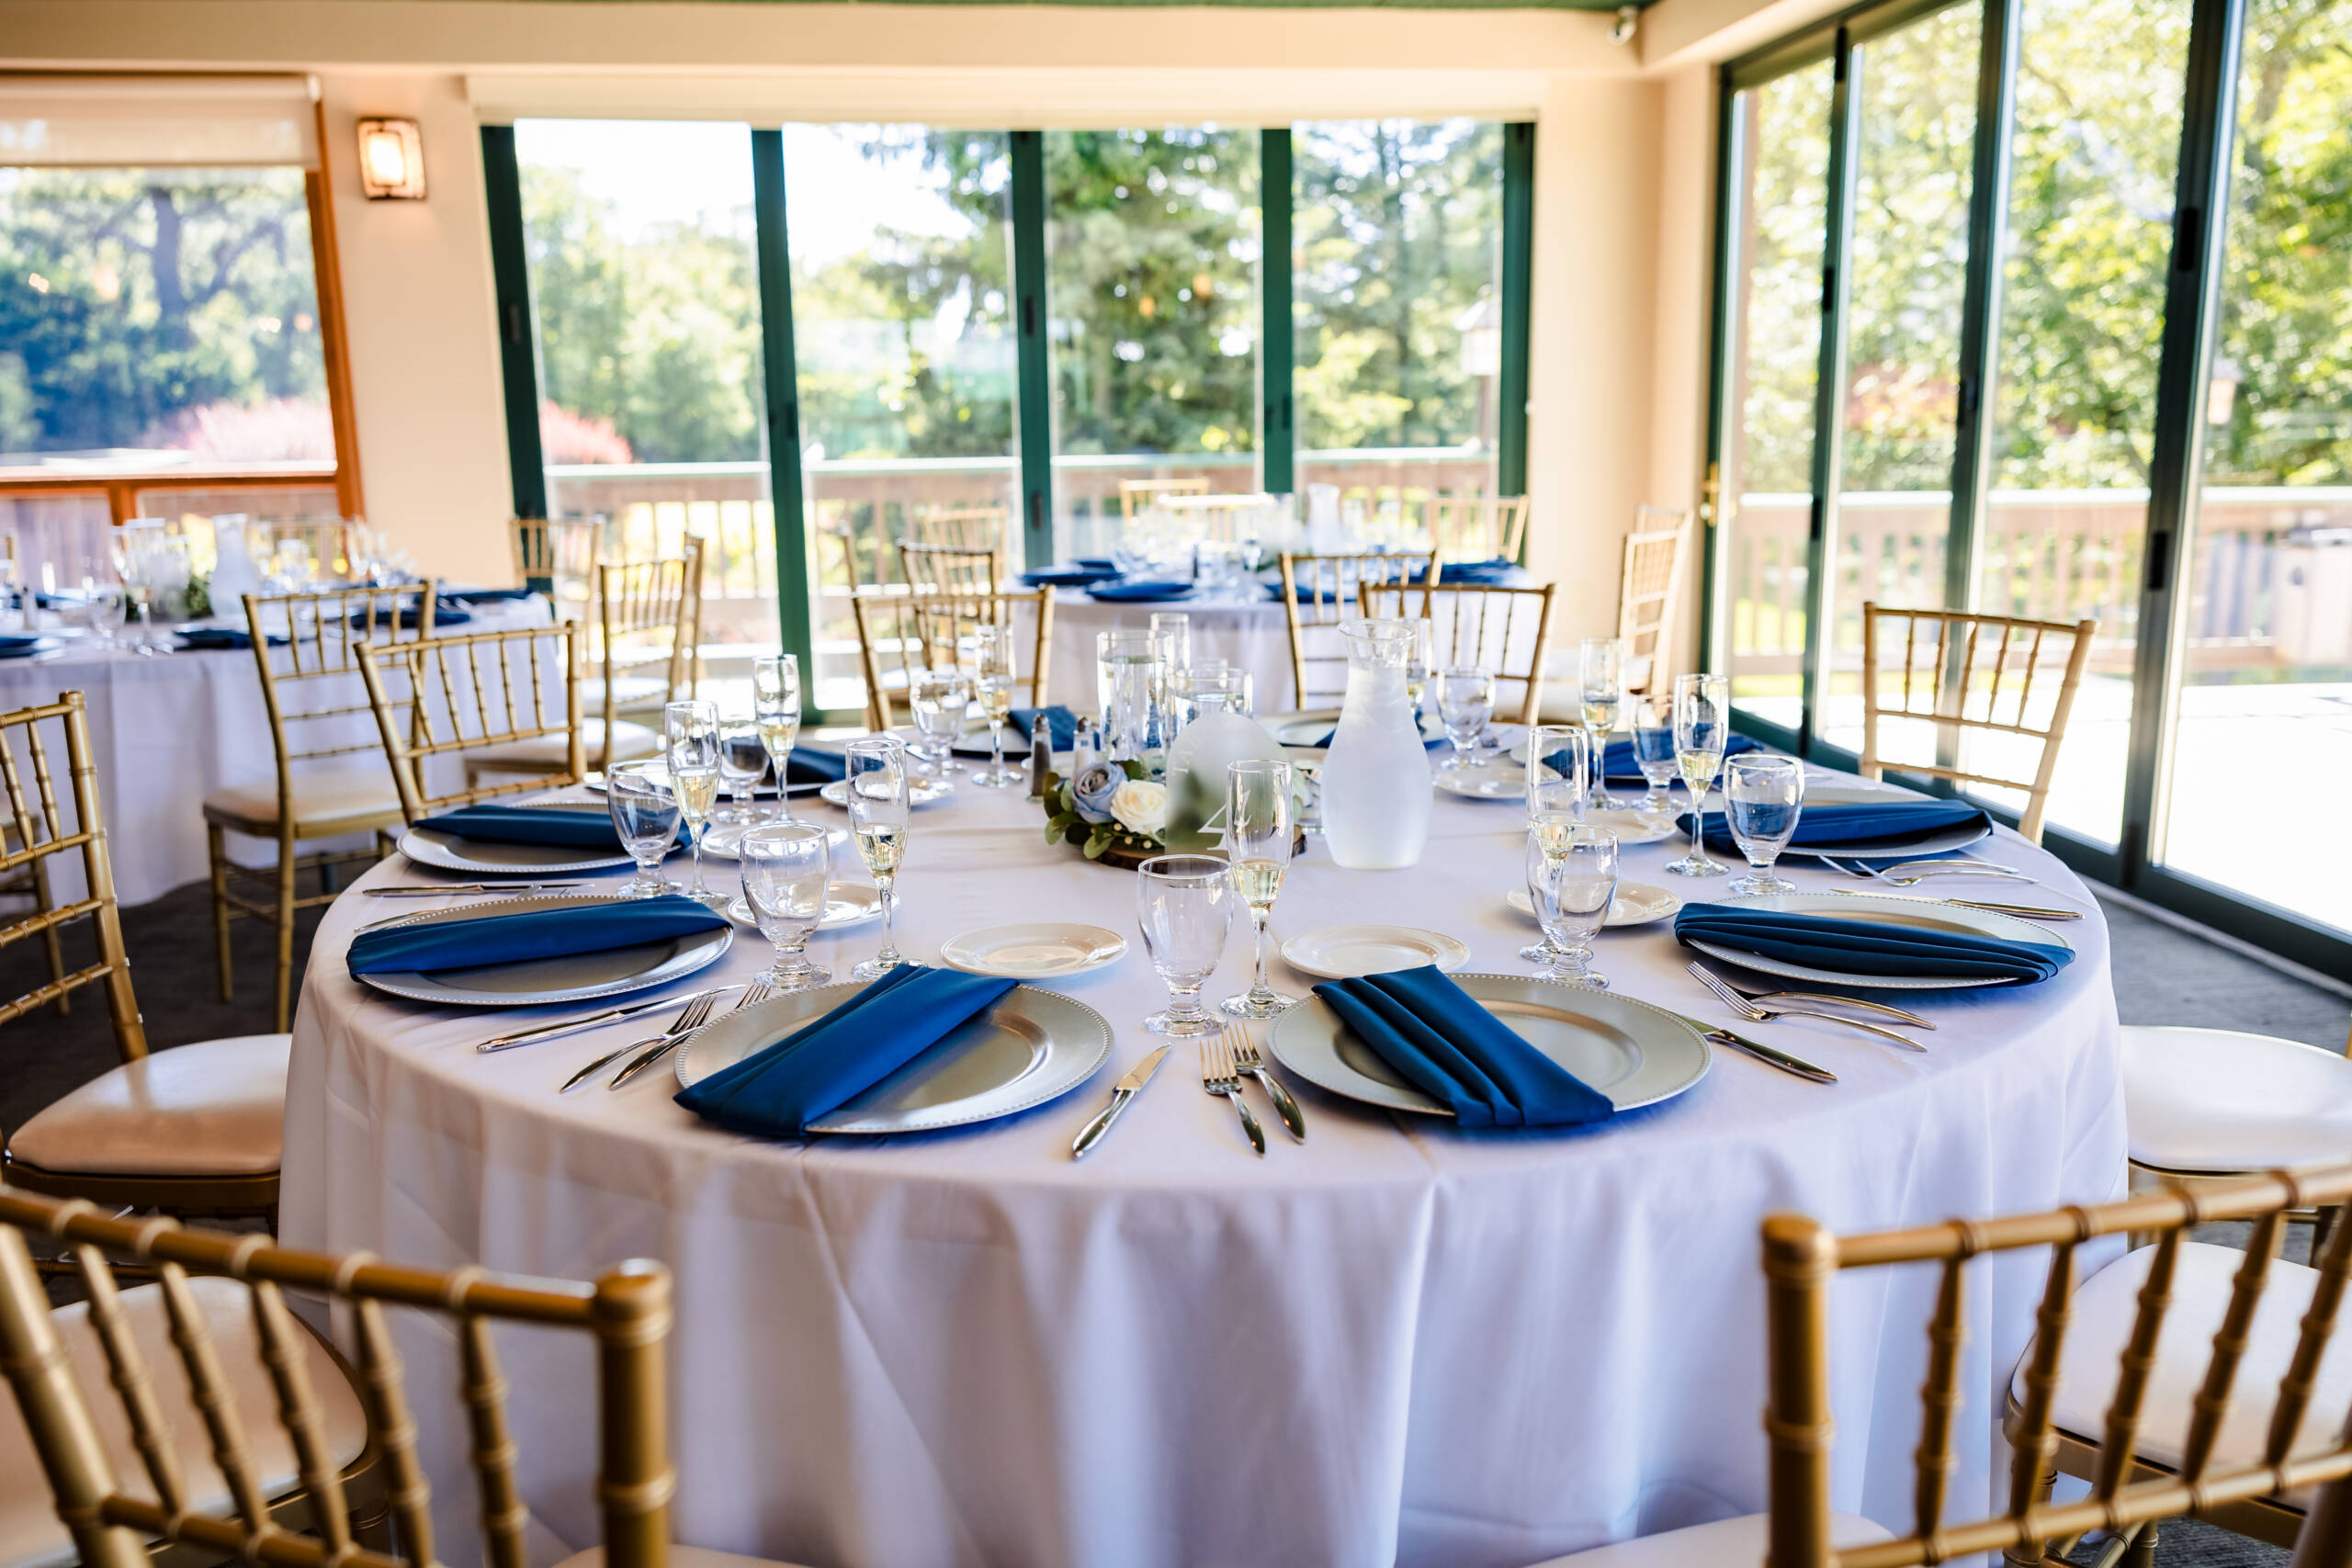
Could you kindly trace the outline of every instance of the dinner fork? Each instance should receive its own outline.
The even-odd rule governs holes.
[[[1227,1099],[1237,1111],[1244,1131],[1256,1153],[1262,1157],[1266,1151],[1266,1142],[1261,1128],[1242,1098],[1231,1051],[1220,1032],[1202,1035],[1200,1048],[1204,1086],[1207,1093]]]
[[[1224,1025],[1233,1055],[1234,1066],[1238,1074],[1254,1078],[1266,1092],[1283,1125],[1295,1141],[1304,1142],[1306,1136],[1302,1111],[1292,1095],[1264,1064],[1258,1048],[1243,1025],[1229,1021]]]
[[[1691,973],[1703,980],[1711,979],[1754,1003],[1778,999],[1796,999],[1849,1006],[1872,1011],[1931,1031],[1938,1027],[1931,1020],[1892,1005],[1853,997],[1785,990],[1760,991],[1744,987],[1714,972],[1694,960],[1686,964]]]
[[[644,1054],[627,1064],[608,1083],[608,1089],[617,1089],[674,1049],[694,1030],[668,1035],[647,1048]],[[738,1012],[765,1000],[773,994],[773,985],[764,976],[749,984],[729,1012]]]
[[[679,1037],[699,1026],[707,1019],[719,993],[715,990],[701,993],[691,999],[662,1034],[631,1043],[597,1058],[568,1078],[560,1087],[559,1093],[567,1093],[588,1080],[604,1068],[630,1053]]]
[[[1915,1052],[1925,1054],[1927,1047],[1895,1032],[1840,1015],[1802,1010],[1767,1009],[1752,1001],[1693,965],[1694,976],[1730,1010],[1749,1021],[1763,1022],[1789,1017],[1802,1017],[1837,1022],[1894,1043]]]

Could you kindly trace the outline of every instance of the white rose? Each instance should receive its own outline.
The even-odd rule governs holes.
[[[1154,838],[1165,828],[1168,813],[1168,792],[1162,784],[1148,781],[1131,780],[1118,786],[1110,798],[1109,809],[1113,817],[1121,826],[1136,834]]]

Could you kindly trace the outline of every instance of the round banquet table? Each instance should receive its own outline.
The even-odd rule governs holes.
[[[360,987],[343,964],[353,927],[385,906],[346,896],[319,930],[296,1023],[280,1225],[289,1243],[587,1279],[624,1257],[660,1258],[677,1277],[671,1354],[678,1540],[815,1565],[1513,1564],[1765,1506],[1764,1334],[1757,1223],[1794,1209],[1849,1231],[2105,1200],[2122,1191],[2126,1148],[2106,930],[2092,900],[2058,862],[2004,830],[1977,850],[2048,883],[2031,896],[2080,906],[2074,964],[2040,987],[1905,997],[1939,1023],[1922,1055],[1804,1020],[1747,1028],[1840,1075],[1820,1087],[1726,1052],[1686,1095],[1579,1131],[1483,1134],[1356,1106],[1294,1080],[1310,1137],[1254,1158],[1184,1046],[1083,1164],[1068,1148],[1115,1079],[1158,1042],[1138,1025],[1163,994],[1136,935],[1134,877],[1044,842],[1032,802],[971,788],[918,815],[903,877],[902,947],[923,958],[954,933],[1021,918],[1097,921],[1131,938],[1122,961],[1056,987],[1098,1009],[1116,1030],[1110,1061],[1079,1091],[1006,1121],[931,1135],[775,1143],[717,1132],[673,1104],[666,1075],[559,1098],[563,1077],[630,1036],[602,1032],[485,1056],[469,1047],[512,1021],[393,1000]],[[1394,874],[1340,871],[1317,840],[1293,872],[1273,918],[1278,933],[1381,919],[1437,928],[1470,944],[1473,969],[1525,973],[1513,953],[1533,931],[1502,899],[1521,876],[1521,811],[1440,795],[1422,863]],[[1907,1522],[1934,1270],[1878,1270],[1840,1282],[1833,1303],[1837,1507]],[[585,1344],[523,1331],[505,1343],[536,1562],[594,1542],[593,1377]],[[2000,1466],[1996,1418],[2010,1367],[2030,1336],[2041,1258],[2004,1255],[1972,1278],[1951,1517],[1984,1512]],[[464,1549],[473,1503],[449,1344],[413,1325],[403,1347],[447,1541]],[[1604,934],[1599,962],[1620,991],[1722,1022],[1664,923]],[[1707,897],[1722,887],[1662,875],[1673,841],[1626,850],[1623,876]],[[747,977],[768,962],[766,943],[746,931],[716,967],[680,987]],[[874,924],[817,937],[811,950],[837,972],[875,946]],[[1246,984],[1249,947],[1238,926],[1209,996]],[[1802,864],[1786,868],[1807,888],[1857,885]],[[396,856],[366,880],[424,879]],[[1312,982],[1275,963],[1276,983],[1296,993]]]
[[[1223,661],[1251,672],[1258,708],[1270,712],[1296,701],[1286,617],[1280,602],[1263,596],[1183,600],[1154,604],[1096,601],[1080,589],[1055,590],[1053,637],[1048,666],[1048,691],[1054,702],[1088,713],[1096,708],[1096,634],[1120,627],[1147,628],[1154,613],[1173,612],[1188,615],[1194,661]]]

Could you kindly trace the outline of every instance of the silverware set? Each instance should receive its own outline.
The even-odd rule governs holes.
[[[1306,1141],[1304,1117],[1295,1100],[1264,1064],[1254,1043],[1240,1024],[1228,1022],[1199,1041],[1204,1091],[1229,1100],[1253,1149],[1261,1157],[1267,1150],[1264,1132],[1242,1096],[1241,1082],[1245,1077],[1255,1080],[1267,1094],[1285,1129],[1297,1143]]]
[[[494,883],[420,884],[377,886],[358,889],[365,897],[415,897],[459,895],[534,893],[576,889],[588,885],[580,879],[560,881],[523,881]]]
[[[663,1058],[710,1020],[718,1000],[731,987],[718,987],[690,998],[680,1012],[660,1034],[632,1043],[600,1056],[567,1078],[557,1092],[565,1094],[589,1081],[607,1066],[634,1052],[639,1053],[616,1072],[607,1085],[608,1090],[620,1089]],[[763,976],[748,985],[729,1012],[738,1012],[769,999],[774,991],[770,983]],[[589,1027],[615,1017],[614,1013],[564,1026],[567,1030]],[[628,1016],[663,1004],[647,1004],[615,1011],[619,1016]]]
[[[1842,1024],[1921,1054],[1928,1048],[1894,1030],[1839,1014],[1820,1010],[1765,1007],[1765,1000],[1801,1000],[1867,1010],[1910,1027],[1931,1031],[1937,1027],[1931,1021],[1896,1007],[1861,998],[1821,993],[1742,990],[1695,960],[1686,967],[1713,996],[1747,1022],[1771,1022],[1786,1018],[1806,1018]],[[1720,1043],[1730,1043],[1781,1069],[1820,1082],[1835,1083],[1835,1076],[1807,1061],[1758,1044],[1728,1031],[1698,1024]]]

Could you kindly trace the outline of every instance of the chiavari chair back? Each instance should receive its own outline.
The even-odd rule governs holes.
[[[493,1568],[525,1568],[528,1521],[498,1342],[503,1325],[526,1325],[573,1332],[593,1348],[599,1457],[595,1488],[606,1568],[663,1568],[670,1554],[668,1505],[674,1483],[667,1440],[666,1338],[672,1323],[670,1276],[655,1262],[624,1262],[593,1284],[422,1269],[279,1247],[266,1238],[106,1218],[91,1205],[0,1190],[0,1351],[39,1469],[25,1464],[8,1485],[34,1488],[45,1472],[61,1540],[88,1568],[147,1568],[152,1542],[277,1568],[431,1568],[441,1560],[408,1382],[395,1346],[395,1312],[431,1318],[433,1336],[452,1342],[481,1526],[475,1556]],[[346,1309],[357,1365],[349,1370],[288,1307],[289,1290]],[[31,1259],[28,1235],[64,1245],[88,1300],[53,1309]],[[154,1269],[157,1281],[126,1289],[116,1278],[109,1253]],[[194,1410],[166,1414],[166,1398],[184,1384]],[[100,1414],[90,1392],[110,1386],[116,1409]]]
[[[915,513],[910,525],[910,538],[920,544],[944,546],[956,550],[997,552],[1001,555],[1008,550],[1008,508],[1002,505],[981,505],[978,506],[926,508]]]
[[[994,548],[973,548],[956,545],[931,543],[902,537],[895,542],[907,587],[915,592],[942,592],[961,594],[989,594],[997,592],[1002,581],[1001,552]]]
[[[548,595],[560,619],[575,617],[588,602],[602,549],[603,528],[593,521],[512,518],[510,535],[514,574],[521,585]]]
[[[1272,496],[1262,493],[1218,494],[1201,492],[1163,492],[1153,497],[1149,504],[1160,506],[1175,517],[1198,526],[1202,539],[1224,543],[1260,535],[1258,525],[1242,526],[1243,517],[1256,518],[1275,502]]]
[[[1669,660],[1680,586],[1681,562],[1692,527],[1691,512],[1645,505],[1637,508],[1634,527],[1623,546],[1617,636],[1624,650],[1627,696],[1668,692],[1671,688]]]
[[[1195,476],[1120,479],[1121,515],[1131,518],[1145,507],[1154,504],[1165,497],[1185,495],[1204,495],[1209,492],[1211,481],[1207,475]]]
[[[1863,746],[1858,770],[1867,779],[1879,780],[1890,764],[1907,773],[2024,795],[2018,831],[2030,842],[2039,843],[2054,771],[2084,668],[2100,623],[2088,618],[2069,624],[1954,611],[1886,608],[1866,602],[1862,607]],[[1889,722],[1931,732],[1936,746],[1932,760],[1888,760],[1884,731]],[[2063,671],[2053,694],[2042,677],[2063,655]],[[1977,751],[1993,752],[1996,763],[1976,765]],[[1892,662],[1896,650],[1902,656],[1898,677]]]
[[[1519,558],[1523,543],[1528,504],[1526,497],[1434,496],[1426,504],[1430,541],[1441,561],[1460,562]]]
[[[1015,667],[1015,703],[1033,707],[1046,706],[1053,627],[1053,594],[1050,589],[1012,590],[982,594],[867,589],[854,594],[851,600],[865,685],[867,727],[877,733],[911,721],[909,699],[911,674],[919,669],[956,667],[962,637],[978,626],[1013,626],[1023,613],[1035,619],[1027,673]]]
[[[1359,590],[1360,613],[1370,618],[1430,619],[1432,653],[1436,667],[1477,666],[1493,671],[1499,688],[1507,683],[1519,689],[1518,723],[1538,723],[1551,641],[1555,604],[1555,585],[1443,584],[1434,585],[1361,583]],[[1499,721],[1506,710],[1508,694],[1498,689],[1496,713]]]
[[[460,806],[506,795],[579,784],[585,772],[580,673],[581,623],[568,622],[556,626],[462,634],[372,649],[359,665],[406,823]],[[431,776],[445,758],[464,765],[466,782],[461,788],[435,792]],[[523,754],[532,751],[560,760],[560,765],[534,772],[523,766]],[[527,774],[487,784],[481,781],[489,773]]]
[[[1283,554],[1279,561],[1291,656],[1296,707],[1304,709],[1338,703],[1345,689],[1347,659],[1338,630],[1340,622],[1358,614],[1360,584],[1406,584],[1426,581],[1435,564],[1434,554]]]

